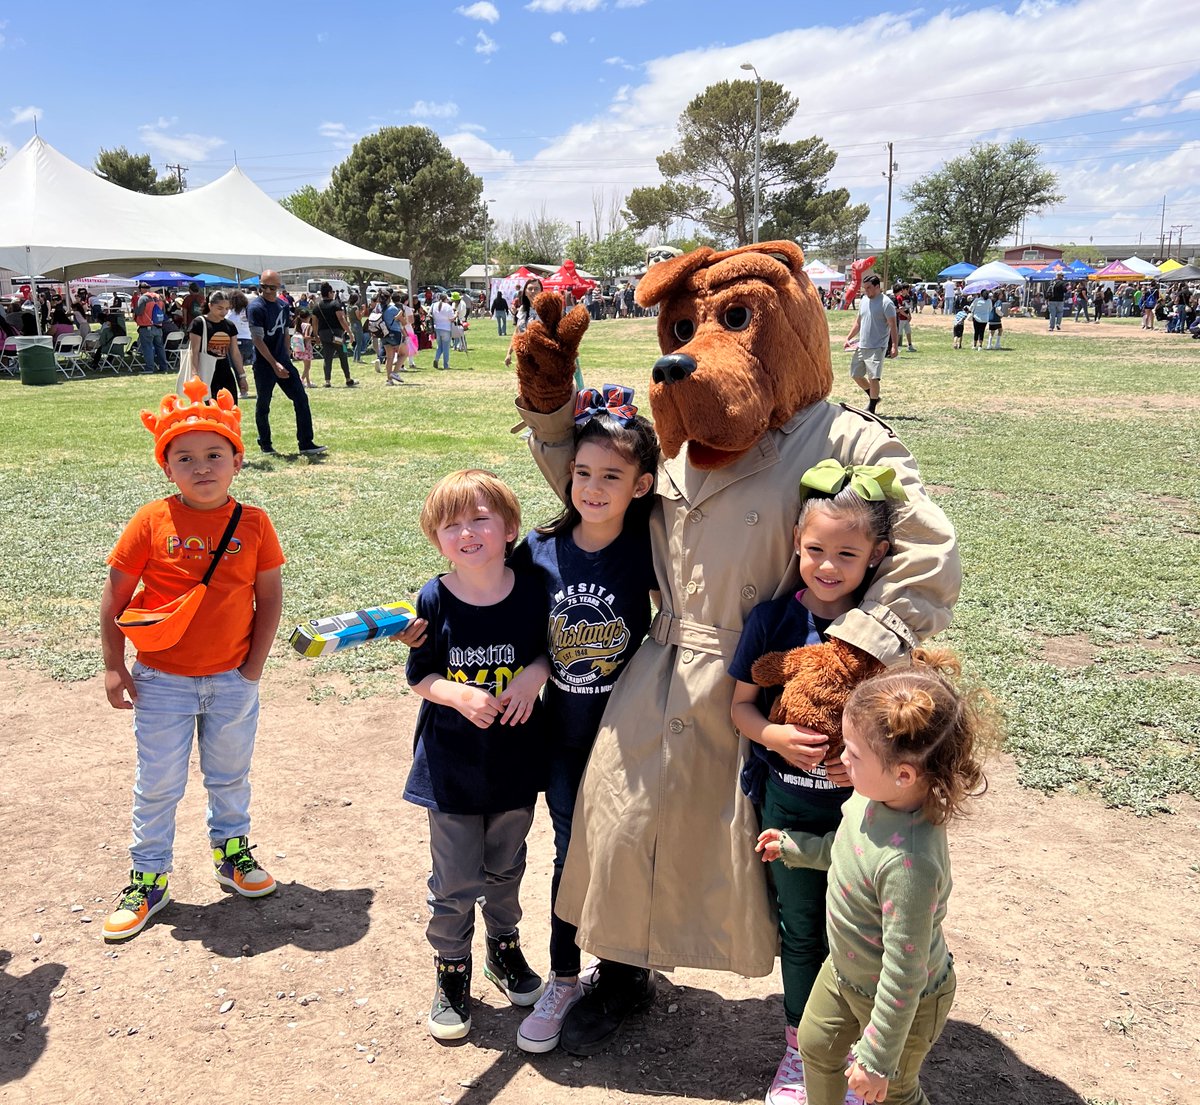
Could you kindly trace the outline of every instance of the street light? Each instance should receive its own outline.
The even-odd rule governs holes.
[[[483,236],[484,256],[484,300],[490,300],[489,270],[489,247],[488,226],[490,219],[488,208],[496,200],[490,199],[484,202],[483,210],[484,218]]]
[[[752,63],[741,63],[740,68],[747,71],[753,71],[756,83],[755,116],[755,146],[754,179],[753,226],[753,243],[757,244],[759,240],[759,229],[760,191],[759,186],[761,135],[761,100],[762,82],[757,70]]]

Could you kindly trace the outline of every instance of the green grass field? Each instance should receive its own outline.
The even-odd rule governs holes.
[[[958,528],[966,579],[953,626],[943,637],[1001,700],[1024,783],[1040,789],[1088,788],[1103,802],[1146,814],[1169,809],[1175,795],[1200,796],[1200,496],[1200,406],[1194,387],[1200,344],[1141,335],[1136,319],[1104,323],[1098,331],[1007,333],[1008,350],[980,353],[950,348],[948,320],[926,313],[913,322],[918,352],[889,363],[880,409],[919,460],[926,483]],[[471,353],[454,355],[454,372],[433,372],[428,350],[402,387],[387,388],[369,364],[356,369],[364,387],[311,392],[318,440],[331,446],[321,461],[256,454],[252,402],[246,405],[247,464],[233,491],[271,512],[287,553],[284,620],[271,666],[302,665],[313,696],[393,694],[404,650],[385,642],[319,662],[300,661],[284,643],[295,622],[412,594],[441,565],[416,526],[422,496],[440,474],[462,466],[490,466],[518,490],[527,526],[550,517],[555,505],[513,427],[513,376],[502,364],[506,341],[485,318],[470,331]],[[93,379],[38,389],[0,378],[0,556],[5,570],[0,596],[0,656],[66,680],[86,679],[100,669],[96,621],[106,553],[136,506],[168,491],[136,412],[157,403],[169,380],[146,376]],[[594,323],[581,353],[588,382],[631,382],[642,401],[657,347],[652,319]],[[277,394],[272,419],[277,449],[294,441],[291,405]],[[860,394],[845,377],[847,355],[835,351],[835,398],[856,402]],[[852,316],[833,315],[836,351]]]

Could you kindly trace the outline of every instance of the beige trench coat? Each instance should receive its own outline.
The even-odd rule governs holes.
[[[844,463],[892,465],[911,499],[899,511],[892,547],[861,606],[833,623],[831,632],[889,663],[949,623],[961,576],[952,526],[924,492],[914,459],[883,424],[860,413],[822,401],[797,413],[782,429],[766,434],[749,453],[728,467],[705,473],[686,464],[686,452],[660,465],[650,526],[654,564],[661,591],[661,612],[611,695],[578,797],[572,839],[557,902],[558,915],[578,926],[580,946],[592,954],[639,966],[704,968],[762,977],[772,970],[777,948],[776,924],[763,865],[754,850],[758,829],[754,809],[738,787],[742,748],[729,716],[734,680],[726,673],[745,619],[754,605],[785,593],[798,583],[792,531],[799,511],[799,478],[806,469],[831,455]],[[531,449],[554,488],[564,488],[573,448],[573,402],[550,415],[520,410],[532,430]]]

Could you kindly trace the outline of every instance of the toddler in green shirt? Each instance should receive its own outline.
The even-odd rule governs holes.
[[[986,787],[981,757],[998,739],[998,729],[984,692],[964,690],[958,683],[959,663],[947,650],[916,649],[909,665],[895,667],[862,683],[850,696],[843,716],[844,762],[856,793],[844,804],[839,829],[822,837],[767,828],[758,839],[763,861],[783,860],[786,866],[828,869],[827,925],[830,953],[816,981],[797,1032],[809,1105],[841,1105],[848,1089],[869,1103],[886,1100],[888,1105],[918,1105],[929,1102],[919,1085],[920,1066],[945,1025],[955,994],[953,963],[941,930],[952,885],[945,824]]]

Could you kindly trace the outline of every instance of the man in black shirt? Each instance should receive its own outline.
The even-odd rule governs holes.
[[[1060,275],[1052,283],[1046,295],[1047,301],[1049,325],[1049,331],[1061,330],[1061,324],[1066,298],[1066,285]]]
[[[323,282],[320,287],[321,298],[317,301],[314,312],[317,320],[317,335],[320,342],[324,364],[325,388],[331,387],[332,361],[335,351],[339,357],[347,388],[358,387],[358,382],[351,377],[344,343],[349,340],[350,325],[339,300],[335,299],[331,283]]]

